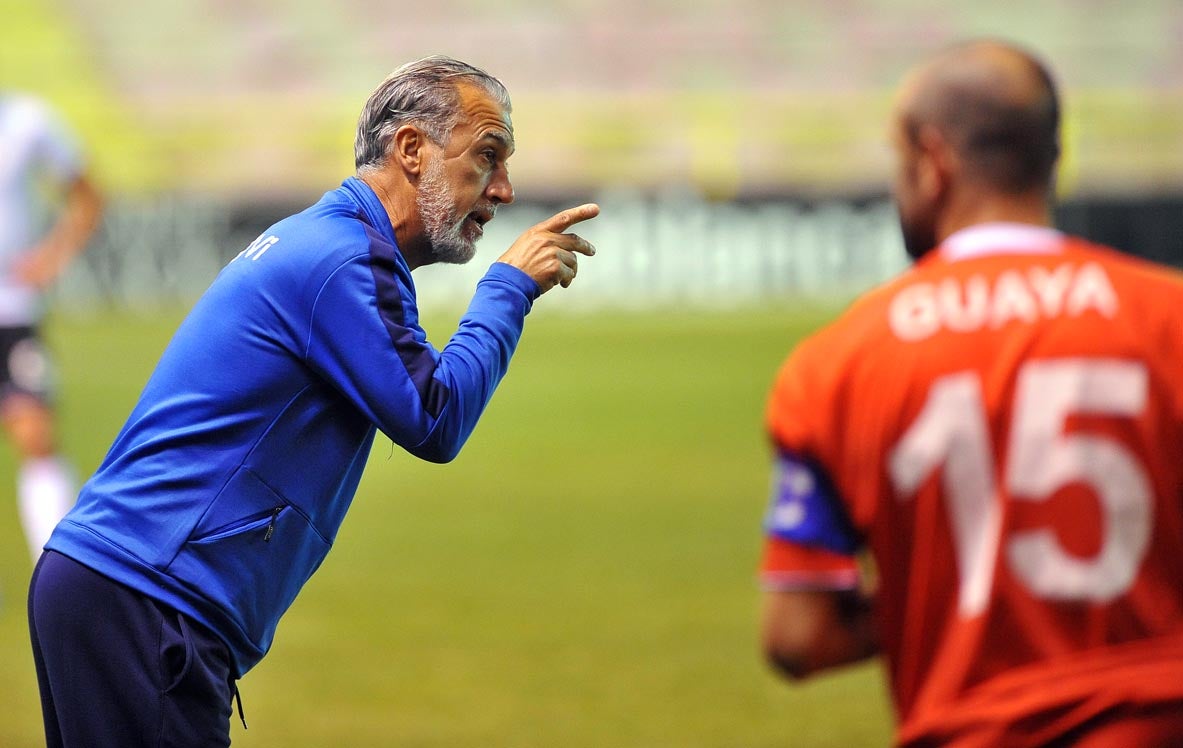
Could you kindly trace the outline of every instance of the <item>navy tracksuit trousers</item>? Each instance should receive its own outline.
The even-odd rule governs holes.
[[[42,702],[48,748],[206,748],[228,746],[232,700],[236,692],[227,649],[220,639],[180,614],[114,582],[63,555],[48,550],[41,558],[32,577],[29,598],[30,631]]]

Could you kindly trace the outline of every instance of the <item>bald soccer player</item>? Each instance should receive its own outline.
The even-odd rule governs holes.
[[[860,298],[841,318],[797,347],[777,376],[766,414],[778,476],[766,522],[764,645],[769,660],[796,679],[881,652],[886,660],[901,746],[1139,746],[1183,745],[1183,428],[1183,281],[1176,273],[1057,232],[1051,226],[1051,187],[1059,152],[1057,91],[1046,69],[1026,53],[1004,43],[976,42],[944,51],[912,73],[900,90],[892,126],[898,165],[894,190],[907,249],[916,265],[898,278]],[[879,577],[873,593],[861,570],[869,564]]]

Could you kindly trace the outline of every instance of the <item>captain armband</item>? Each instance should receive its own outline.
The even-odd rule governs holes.
[[[861,539],[851,524],[833,486],[821,468],[807,461],[785,452],[780,452],[774,462],[770,502],[764,523],[765,531],[769,536],[804,546],[817,547],[844,555],[854,555],[862,545]]]

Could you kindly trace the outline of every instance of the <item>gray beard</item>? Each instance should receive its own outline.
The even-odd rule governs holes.
[[[475,241],[465,238],[463,231],[466,216],[456,216],[454,194],[445,180],[442,162],[436,159],[429,162],[422,175],[416,201],[425,228],[430,249],[431,263],[464,264],[473,258],[476,252]]]

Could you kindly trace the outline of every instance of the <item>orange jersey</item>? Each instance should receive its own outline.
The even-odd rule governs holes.
[[[771,515],[762,576],[769,586],[849,587],[855,583],[854,553],[869,548],[877,571],[876,614],[899,722],[900,745],[1037,746],[1108,723],[1145,719],[1149,736],[1183,733],[1183,275],[1043,228],[992,223],[959,232],[897,279],[863,296],[837,321],[801,344],[782,367],[769,400],[768,427],[781,459],[780,478]]]

